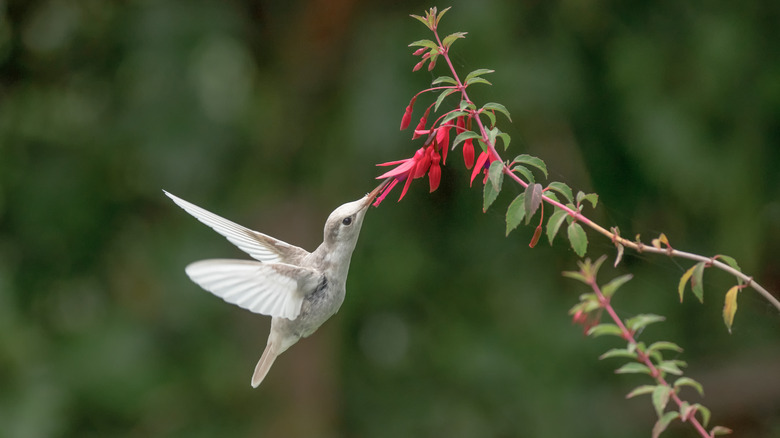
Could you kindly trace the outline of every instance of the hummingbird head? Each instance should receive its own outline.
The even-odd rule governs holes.
[[[335,209],[329,216],[326,222],[324,232],[324,243],[333,248],[341,246],[350,253],[354,248],[361,229],[362,223],[369,206],[390,180],[386,180],[373,190],[362,198],[358,200],[344,204]]]

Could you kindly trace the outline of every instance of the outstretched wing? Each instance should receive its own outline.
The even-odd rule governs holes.
[[[297,263],[309,253],[298,247],[242,226],[221,217],[171,194],[163,190],[166,195],[187,212],[225,237],[232,243],[255,259],[267,263]]]
[[[187,266],[185,270],[188,276],[198,285],[229,303],[237,305],[253,312],[274,317],[283,317],[292,320],[298,317],[305,295],[316,289],[320,283],[324,283],[324,275],[312,269],[283,264],[269,264],[246,260],[211,259],[196,262]]]

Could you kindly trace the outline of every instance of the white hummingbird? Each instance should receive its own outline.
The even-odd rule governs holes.
[[[212,259],[195,262],[187,266],[185,270],[190,279],[206,290],[228,302],[254,312],[273,317],[266,347],[253,373],[251,385],[256,388],[262,381],[276,358],[299,340],[312,334],[339,309],[343,302],[346,290],[345,286],[352,254],[356,244],[367,209],[388,181],[385,181],[361,199],[341,205],[329,215],[324,228],[324,241],[312,254],[303,249],[259,232],[241,226],[164,191],[166,195],[187,212],[225,237],[232,243],[256,260]]]

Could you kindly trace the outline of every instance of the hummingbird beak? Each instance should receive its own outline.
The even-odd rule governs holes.
[[[389,183],[393,178],[387,178],[378,186],[364,197],[364,201],[362,207],[365,208],[369,206],[379,194]]]

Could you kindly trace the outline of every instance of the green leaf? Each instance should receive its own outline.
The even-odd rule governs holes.
[[[513,167],[512,170],[518,173],[525,178],[527,182],[531,185],[535,184],[535,180],[533,174],[529,169],[524,166],[518,164]]]
[[[511,139],[511,138],[508,133],[502,132],[500,133],[499,133],[497,137],[502,139],[504,146],[504,150],[507,150],[509,146]]]
[[[709,409],[702,405],[698,403],[692,405],[697,408],[697,412],[701,414],[702,420],[702,424],[705,428],[708,424],[711,416],[711,412]]]
[[[679,361],[663,361],[657,365],[658,369],[667,373],[675,375],[682,375],[683,373],[679,367],[677,363]]]
[[[733,323],[734,317],[737,310],[737,296],[740,290],[740,286],[734,285],[736,286],[731,287],[725,296],[725,301],[724,305],[723,314],[724,321],[728,329],[730,334]]]
[[[495,148],[496,143],[496,139],[498,134],[500,131],[498,128],[494,127],[487,132],[488,136],[488,142],[494,146]]]
[[[572,248],[579,257],[583,257],[586,253],[587,247],[588,242],[586,234],[582,227],[576,222],[572,222],[569,226],[567,232],[570,243]]]
[[[495,126],[496,122],[496,115],[491,112],[484,112],[480,113],[480,116],[487,116],[490,122],[488,125],[492,127]]]
[[[652,430],[652,438],[658,438],[663,431],[665,431],[668,426],[671,422],[679,417],[679,413],[676,411],[670,411],[662,415],[657,421],[654,426]]]
[[[551,190],[555,191],[562,195],[568,202],[573,202],[573,198],[572,191],[565,183],[559,182],[551,182],[547,188]]]
[[[492,110],[500,112],[506,116],[509,120],[511,123],[511,117],[508,111],[505,106],[499,103],[491,102],[489,102],[482,106],[482,110]]]
[[[436,100],[436,102],[434,108],[434,112],[437,111],[444,98],[458,91],[454,88],[448,88],[450,89],[443,90],[439,95]]]
[[[494,72],[494,70],[488,69],[477,69],[467,74],[464,81],[467,82],[472,79],[480,76],[485,74],[489,74]]]
[[[503,172],[503,162],[496,160],[491,163],[488,172],[488,177],[490,182],[493,186],[496,192],[500,192],[502,185],[504,175]]]
[[[637,359],[637,353],[624,348],[620,349],[614,348],[609,350],[600,356],[599,355],[599,360],[616,357],[623,357]]]
[[[627,320],[626,323],[627,328],[633,332],[634,332],[652,323],[664,321],[666,319],[662,316],[653,314],[639,314]]]
[[[490,206],[495,200],[500,192],[502,178],[498,180],[497,188],[491,180],[484,185],[483,190],[483,212],[486,212]],[[493,169],[493,164],[497,163],[502,164],[501,162],[497,161],[492,163],[490,169]]]
[[[456,39],[465,38],[466,33],[468,32],[456,32],[447,36],[443,39],[442,44],[445,47],[450,47]]]
[[[461,100],[461,101],[459,105],[459,110],[464,111],[467,109],[474,110],[476,109],[476,107],[472,102],[465,100]]]
[[[424,40],[419,40],[409,44],[409,47],[427,47],[433,49],[434,51],[438,51],[438,44],[431,40],[427,39],[422,39]],[[422,20],[422,18],[420,17],[415,17],[417,18]]]
[[[548,220],[547,227],[547,236],[551,246],[555,237],[568,214],[564,210],[556,209],[552,215]]]
[[[628,274],[615,278],[601,288],[602,294],[606,297],[611,297],[622,285],[631,280],[633,276],[631,274]]]
[[[529,184],[526,188],[525,192],[525,196],[524,205],[526,211],[525,220],[526,224],[528,224],[530,220],[535,214],[539,208],[542,202],[542,186],[539,184]]]
[[[631,362],[622,366],[615,371],[615,373],[620,374],[626,374],[639,373],[646,374],[650,375],[651,373],[650,369],[646,365],[635,362]]]
[[[440,84],[441,83],[445,83],[455,85],[457,86],[457,81],[453,78],[449,76],[441,76],[437,78],[432,82],[432,85]]]
[[[710,435],[714,437],[714,436],[721,435],[728,435],[733,433],[733,430],[729,428],[722,426],[716,426],[710,431]]]
[[[561,274],[565,277],[573,279],[581,282],[586,283],[588,282],[587,279],[581,272],[577,271],[565,271]]]
[[[480,77],[476,77],[469,80],[464,83],[465,86],[469,86],[474,84],[481,83],[489,85],[493,85],[491,83],[485,79]]]
[[[445,124],[459,117],[467,115],[467,113],[462,111],[452,111],[446,115],[442,120],[440,123],[440,126]]]
[[[612,323],[603,323],[592,327],[587,331],[587,335],[590,336],[596,337],[604,335],[612,335],[622,337],[622,332],[620,328],[616,325]]]
[[[546,191],[545,193],[544,191],[544,196],[556,202],[560,202],[559,198],[555,194],[555,193],[550,191]]]
[[[723,255],[719,255],[718,258],[733,268],[740,272],[742,272],[742,271],[737,262],[734,258],[729,256]]]
[[[633,389],[631,392],[626,395],[626,398],[629,399],[639,395],[642,395],[652,393],[655,389],[656,386],[652,385],[643,385]]]
[[[683,386],[688,386],[692,387],[697,390],[698,393],[703,397],[704,395],[703,388],[701,384],[693,379],[686,377],[679,377],[675,382],[673,386],[676,390]]]
[[[420,16],[414,15],[412,13],[411,17],[416,19],[423,23],[424,25],[430,29],[431,27],[431,26],[427,19],[424,18]]]
[[[703,274],[706,262],[698,262],[695,266],[691,280],[691,284],[694,295],[698,298],[701,303],[703,303]]]
[[[661,341],[651,344],[647,349],[648,354],[654,351],[666,350],[670,350],[678,352],[682,352],[683,350],[681,347],[674,343],[666,341]]]
[[[513,163],[517,163],[526,164],[535,167],[543,172],[546,178],[548,175],[548,173],[545,162],[537,157],[526,154],[521,154],[514,158]]]
[[[457,135],[454,140],[452,144],[452,148],[456,147],[458,144],[468,139],[480,139],[481,135],[473,131],[464,131]]]
[[[588,194],[583,193],[585,192],[579,191],[577,194],[576,199],[576,203],[578,206],[581,205],[583,200],[586,200],[590,202],[593,208],[595,208],[597,204],[598,200],[598,195],[594,193]]]
[[[438,24],[443,16],[451,7],[448,7],[439,12],[435,20],[436,25],[438,26]],[[434,10],[435,12],[435,7]]]
[[[696,267],[696,264],[690,268],[681,276],[680,281],[678,285],[678,291],[681,304],[683,301],[683,297],[686,284],[691,277]]]
[[[652,402],[655,409],[660,418],[667,407],[671,393],[671,388],[665,385],[657,385],[652,394]]]
[[[525,194],[521,193],[511,202],[507,210],[506,217],[506,235],[508,236],[512,230],[514,230],[520,223],[523,219],[525,214],[524,202],[524,198]]]
[[[601,266],[606,259],[606,255],[602,255],[595,262],[594,261],[589,269],[589,270],[591,274],[594,278],[596,277]],[[586,263],[587,262],[591,261],[588,259],[586,259]]]

